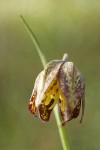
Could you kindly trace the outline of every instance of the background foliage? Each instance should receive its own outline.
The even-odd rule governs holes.
[[[68,133],[68,138],[71,150],[96,150],[100,149],[100,84],[100,18],[100,1],[98,0],[55,0],[27,0],[23,1],[15,0],[0,0],[0,149],[5,150],[34,150],[32,149],[41,150],[62,150],[62,149],[57,129],[55,121],[53,114],[52,114],[50,122],[45,124],[41,122],[38,118],[33,117],[28,110],[27,105],[29,99],[31,94],[35,79],[37,75],[43,68],[34,46],[23,25],[20,19],[19,15],[23,14],[29,24],[35,33],[41,45],[46,56],[48,61],[52,59],[60,59],[66,51],[69,55],[69,59],[75,62],[76,65],[81,71],[84,75],[86,80],[86,106],[84,119],[82,125],[78,124],[79,118],[70,122],[65,126],[67,135]]]

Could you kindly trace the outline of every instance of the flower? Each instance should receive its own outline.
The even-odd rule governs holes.
[[[58,104],[59,110],[61,117],[62,121],[62,125],[65,125],[65,123],[73,119],[74,118],[78,117],[82,105],[82,112],[80,122],[82,122],[83,117],[84,113],[85,99],[85,82],[83,77],[79,70],[76,68],[73,62],[69,62],[67,59],[67,54],[65,54],[62,60],[53,60],[48,63],[42,72],[37,76],[34,87],[29,103],[29,108],[30,112],[34,114],[36,117],[36,111],[38,111],[39,117],[44,121],[49,121],[51,113],[56,104]]]

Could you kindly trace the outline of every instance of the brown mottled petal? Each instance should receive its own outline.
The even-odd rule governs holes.
[[[36,97],[37,97],[38,87],[39,80],[41,79],[41,76],[43,72],[41,72],[37,77],[35,81],[34,87],[32,93],[28,106],[29,109],[32,114],[36,115],[36,109],[37,109],[35,105]]]
[[[68,62],[65,62],[61,67],[59,71],[58,78],[59,78],[60,88],[67,100],[69,97],[69,83],[71,79],[70,80],[69,73]]]
[[[83,96],[81,100],[82,102],[81,106],[82,104],[82,112],[81,116],[80,123],[82,123],[84,113],[85,103],[85,93],[83,93]],[[84,86],[84,88],[85,88],[85,87]]]
[[[39,80],[38,84],[37,93],[36,104],[35,102],[36,106],[37,108],[41,103],[43,99],[45,93],[48,88],[52,82],[53,80],[56,76],[59,71],[59,70],[61,66],[65,61],[59,60],[60,61],[56,60],[52,60],[54,61],[49,62],[44,69],[42,75],[41,76],[41,80]]]
[[[53,60],[47,64],[44,70],[45,72],[45,82],[43,91],[45,92],[48,87],[56,76],[59,71],[59,70],[61,66],[65,61],[61,60]]]
[[[39,116],[42,121],[49,121],[51,113],[53,108],[49,110],[48,108],[51,106],[47,105],[46,105],[42,102],[38,108]],[[52,101],[51,100],[51,102],[52,102]],[[52,105],[52,104],[51,103],[51,105]]]
[[[50,117],[50,115],[52,110],[58,102],[59,100],[59,84],[58,79],[59,78],[55,77],[48,88],[47,89],[45,93],[44,94],[43,99],[41,103],[38,108],[40,110],[38,111],[39,113],[40,118],[44,121],[48,121]]]
[[[60,89],[59,96],[59,108],[62,121],[62,125],[66,125],[64,124],[69,121],[71,117],[69,111],[69,109],[66,98],[61,90]]]
[[[84,113],[85,101],[85,81],[83,76],[76,68],[77,74],[76,73],[76,77],[75,81],[76,79],[75,93],[75,94],[77,101],[81,101],[81,103],[80,106],[81,104],[80,108],[82,108],[82,112],[80,122],[81,124],[83,117]],[[79,104],[79,103],[78,102],[78,104]]]
[[[65,97],[66,101],[66,107],[65,111],[61,111],[62,121],[63,119],[63,124],[65,124],[65,122],[77,117],[78,116],[80,111],[81,102],[82,100],[82,116],[83,118],[84,110],[84,94],[85,86],[83,77],[76,67],[74,65],[72,62],[65,62],[61,67],[59,73],[58,78],[59,76],[60,88]],[[82,121],[82,118],[81,119]]]
[[[80,112],[81,102],[81,100],[78,105],[77,103],[77,106],[72,110],[70,107],[66,107],[66,111],[63,112],[61,111],[62,125],[64,126],[66,123],[67,122],[73,119],[78,117]]]
[[[28,107],[30,111],[30,112],[36,116],[36,111],[35,102],[36,96],[36,92],[35,90],[31,97],[29,102]]]

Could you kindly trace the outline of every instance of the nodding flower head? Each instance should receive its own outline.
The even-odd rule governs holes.
[[[64,54],[64,56],[62,60],[53,60],[48,63],[45,67],[43,71],[37,76],[34,87],[29,103],[29,109],[33,115],[34,114],[36,117],[36,111],[38,111],[39,117],[44,121],[49,121],[51,113],[56,104],[58,104],[59,110],[60,115],[62,120],[62,125],[65,125],[65,123],[73,119],[74,118],[78,117],[82,105],[82,112],[80,122],[82,122],[83,115],[84,115],[85,95],[85,82],[83,76],[80,72],[75,66],[73,62],[69,62],[67,59],[67,54]]]

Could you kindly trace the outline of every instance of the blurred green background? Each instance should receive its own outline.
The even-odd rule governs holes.
[[[33,87],[35,79],[38,74],[43,68],[35,48],[29,36],[26,31],[22,22],[19,16],[20,14],[24,14],[23,15],[35,33],[39,41],[47,59],[49,61],[53,59],[58,59],[62,58],[62,55],[67,52],[69,55],[69,59],[72,60],[84,75],[86,80],[86,103],[85,114],[84,119],[82,124],[79,124],[79,118],[70,122],[65,126],[68,139],[71,150],[100,150],[100,1],[98,0],[30,0],[26,0],[22,1],[16,0],[0,0],[0,150],[62,150],[58,132],[56,125],[55,119],[53,114],[52,114],[50,122],[44,124],[38,118],[34,118],[32,114],[28,110],[28,106],[27,106]]]

